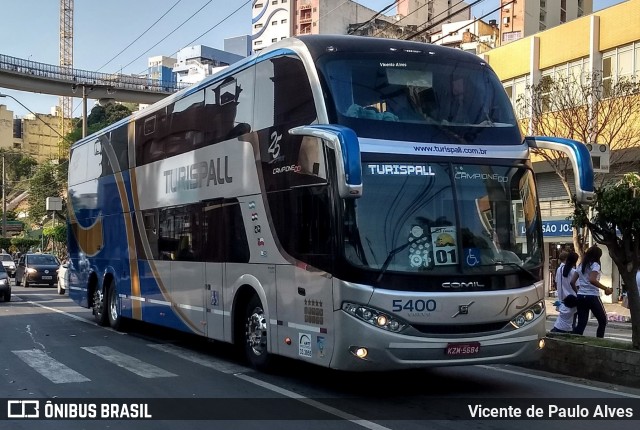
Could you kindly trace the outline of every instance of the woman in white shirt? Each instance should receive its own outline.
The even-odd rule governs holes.
[[[578,321],[574,333],[581,335],[583,334],[589,319],[589,312],[592,312],[598,322],[598,327],[596,333],[597,337],[603,338],[607,322],[606,311],[600,298],[600,290],[604,290],[606,295],[612,295],[612,288],[604,286],[599,280],[601,275],[601,270],[600,259],[602,255],[602,250],[594,245],[587,250],[581,264],[573,275],[571,282],[572,287],[577,287],[578,295],[577,293],[578,301],[577,309]]]
[[[577,298],[576,291],[570,282],[573,276],[578,258],[578,254],[574,252],[570,252],[567,256],[565,262],[560,266],[561,270],[558,274],[556,281],[558,298],[561,303],[558,308],[559,313],[551,332],[570,333],[574,330],[574,316],[577,310],[576,306]]]

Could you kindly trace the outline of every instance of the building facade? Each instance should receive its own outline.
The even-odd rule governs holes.
[[[472,16],[468,3],[450,0],[396,0],[394,7],[396,12],[393,17],[385,14],[393,9],[380,13],[357,2],[348,0],[258,0],[253,3],[252,24],[252,51],[257,52],[273,43],[291,36],[311,34],[354,34],[366,36],[397,38],[406,36],[429,27],[429,33],[440,31],[444,23],[467,20]],[[428,41],[428,34],[415,40]]]
[[[0,104],[0,149],[7,150],[13,150],[13,112],[7,109],[7,106],[3,104]]]
[[[430,43],[461,49],[476,54],[481,54],[497,47],[499,40],[499,30],[495,21],[488,23],[483,21],[469,20],[443,24],[441,31],[430,35]]]
[[[471,20],[471,9],[469,3],[456,0],[396,0],[397,8],[397,14],[396,19],[403,21],[404,25],[416,25],[419,29],[430,28],[429,34],[441,32],[444,24],[468,20]]]
[[[238,36],[224,39],[223,45],[224,51],[245,57],[251,55],[251,35],[241,35],[243,36]]]
[[[0,149],[9,151],[20,152],[33,158],[39,163],[59,159],[59,146],[63,143],[58,133],[60,118],[54,114],[29,114],[21,118],[14,118],[13,112],[7,109],[6,105],[0,105]],[[67,120],[66,128],[71,129],[71,120]]]
[[[244,58],[243,56],[217,49],[202,45],[196,45],[181,49],[177,54],[177,61],[172,69],[179,83],[193,84],[200,81],[206,77]]]
[[[148,57],[148,76],[150,79],[159,80],[163,82],[172,83],[176,83],[176,77],[173,71],[173,68],[177,61],[175,58],[163,56]]]
[[[593,0],[500,0],[502,7],[500,11],[501,44],[506,44],[556,26],[560,25],[589,14],[593,12]]]
[[[526,88],[537,84],[545,77],[574,76],[580,80],[600,73],[604,84],[626,78],[640,81],[640,0],[628,0],[619,4],[514,42],[488,52],[484,56],[500,78],[515,107],[523,97],[531,97]],[[557,175],[546,162],[539,161],[534,163],[538,185],[547,254],[551,258],[545,271],[548,286],[554,263],[553,259],[561,249],[572,242],[570,217],[573,213],[568,196]],[[640,118],[625,125],[637,131],[637,140],[621,151],[632,156],[624,158],[618,171],[640,171],[640,161],[637,155],[640,150]],[[616,298],[620,294],[619,279],[615,267],[605,251],[603,258],[604,284],[611,285],[616,289],[612,297]],[[525,121],[530,117],[530,112],[518,112]],[[611,301],[611,297],[604,296],[603,300]],[[614,149],[616,142],[608,142]]]

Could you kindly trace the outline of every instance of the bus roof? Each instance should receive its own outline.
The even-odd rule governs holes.
[[[201,89],[220,79],[244,69],[251,65],[271,58],[279,53],[294,52],[303,49],[307,50],[315,63],[319,56],[328,52],[386,52],[392,50],[400,50],[410,53],[433,53],[442,58],[460,61],[468,61],[480,63],[484,62],[481,58],[473,54],[457,49],[419,42],[395,39],[368,37],[348,35],[302,35],[288,38],[275,43],[260,51],[233,64],[193,85],[165,98],[142,110],[135,112],[131,115],[105,128],[74,143],[72,147],[80,145],[87,141],[94,139],[96,135],[105,133],[115,129],[129,122],[148,115],[172,103],[177,100]]]

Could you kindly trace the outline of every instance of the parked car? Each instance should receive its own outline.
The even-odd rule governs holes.
[[[32,286],[48,286],[53,287],[57,282],[57,271],[60,265],[59,261],[54,255],[38,253],[28,253],[21,256],[16,269],[16,285],[24,284],[25,288]]]
[[[58,269],[57,276],[58,281],[57,284],[57,288],[58,294],[63,295],[68,287],[69,275],[69,264],[67,260],[60,265]]]
[[[10,277],[15,277],[16,267],[16,265],[11,255],[4,253],[5,254],[0,254],[0,260],[5,269],[5,270]]]
[[[5,302],[9,302],[11,299],[11,286],[10,279],[8,274],[4,268],[4,265],[0,265],[0,294],[4,299]]]

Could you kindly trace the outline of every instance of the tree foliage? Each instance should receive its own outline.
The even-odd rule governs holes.
[[[66,224],[59,224],[54,226],[48,226],[43,228],[44,244],[44,249],[51,251],[54,255],[62,256],[66,254],[67,230]]]
[[[66,178],[61,178],[57,171],[58,166],[50,163],[45,163],[38,166],[30,181],[29,190],[29,218],[32,223],[39,225],[43,224],[45,216],[49,215],[46,210],[46,197],[61,197],[61,192],[63,188],[63,184],[66,182]]]
[[[14,191],[24,191],[26,188],[26,183],[25,179],[31,176],[32,172],[37,164],[37,161],[30,156],[10,151],[4,149],[0,149],[0,155],[4,158],[5,164],[4,168],[5,172],[6,187],[5,192],[8,198],[12,195]],[[0,178],[1,183],[2,178]]]
[[[602,143],[610,145],[610,174],[596,174],[596,184],[600,186],[615,182],[635,158],[633,152],[628,149],[640,145],[640,127],[636,126],[640,118],[640,81],[622,79],[615,81],[604,79],[601,71],[586,76],[576,68],[569,73],[542,77],[538,83],[527,87],[527,91],[517,99],[517,109],[530,119],[528,131],[534,135],[564,137],[586,143]],[[574,179],[570,161],[562,152],[539,149],[535,152],[549,163],[559,177],[566,191],[567,201],[573,194],[569,183]],[[573,236],[574,247],[581,255],[584,245],[578,232],[574,229]]]
[[[98,131],[118,121],[127,117],[132,113],[130,109],[124,105],[112,103],[105,106],[97,105],[93,107],[87,118],[87,133],[88,135]],[[71,142],[76,142],[82,138],[82,120],[78,118],[75,122],[75,127],[67,136],[67,140]]]
[[[589,217],[588,209],[574,202],[574,215],[573,224],[577,227],[584,227],[588,228],[596,242],[606,247],[624,282],[629,300],[632,323],[632,341],[634,349],[640,349],[640,297],[636,283],[636,274],[640,266],[640,175],[636,173],[628,173],[617,183],[597,189],[594,206],[594,215]]]

